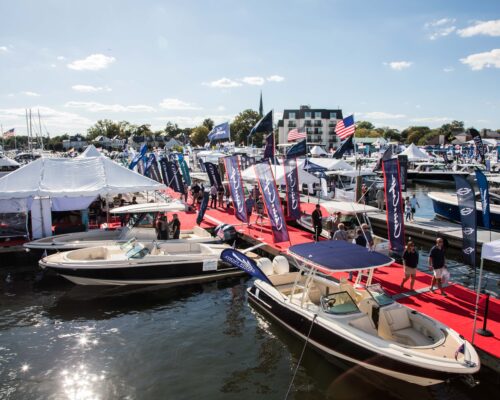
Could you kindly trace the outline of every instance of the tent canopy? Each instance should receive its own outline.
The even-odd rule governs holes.
[[[0,199],[7,199],[37,197],[61,198],[62,197],[101,196],[143,191],[152,191],[167,188],[162,184],[119,165],[108,158],[100,156],[94,157],[69,159],[41,158],[26,165],[0,179]]]
[[[399,155],[404,155],[408,157],[408,161],[430,160],[432,159],[429,155],[420,149],[414,144],[412,143]]]
[[[298,169],[298,177],[299,185],[305,184],[309,185],[320,182],[317,177],[305,171],[299,166]],[[283,165],[277,165],[276,167],[272,166],[273,173],[275,173],[275,180],[278,185],[286,185],[284,174],[285,176]],[[257,181],[254,166],[251,166],[242,172],[242,179],[246,181]]]
[[[500,263],[500,240],[495,240],[497,241],[487,242],[489,243],[484,243],[482,248],[481,257],[484,259],[490,260],[495,262]]]
[[[326,155],[328,154],[322,147],[315,145],[310,151],[311,154],[314,155]]]
[[[345,161],[340,159],[326,158],[315,158],[311,161],[315,164],[321,167],[323,167],[330,171],[335,170],[354,170],[354,167]],[[299,168],[303,168],[306,159],[299,159],[298,162]]]
[[[104,155],[92,144],[88,146],[87,147],[84,152],[77,157],[78,158],[98,157],[100,157]]]

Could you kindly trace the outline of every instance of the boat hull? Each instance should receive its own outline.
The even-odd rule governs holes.
[[[437,199],[431,197],[435,214],[441,218],[459,223],[461,223],[460,213],[458,205],[449,204],[449,203],[440,201]],[[493,229],[500,229],[500,214],[490,212],[490,218],[491,224]],[[476,210],[476,219],[478,227],[484,227],[482,210],[478,209],[480,210]]]
[[[283,303],[279,302],[254,286],[249,291],[249,303],[273,318],[290,331],[303,339],[307,338],[310,330],[308,344],[328,359],[339,359],[351,365],[359,365],[370,370],[421,386],[431,386],[466,374],[459,374],[420,367],[389,357],[366,348],[328,329],[315,321],[310,331],[312,320],[304,315],[296,312]]]

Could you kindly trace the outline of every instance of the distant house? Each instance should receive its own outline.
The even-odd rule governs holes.
[[[73,149],[78,151],[82,150],[86,148],[88,144],[84,136],[80,134],[77,134],[73,136],[68,137],[70,138],[62,141],[62,145],[64,150],[67,151],[73,148]]]
[[[457,144],[459,145],[467,143],[468,141],[472,139],[472,137],[471,135],[466,133],[467,132],[461,132],[454,135],[454,139],[451,143],[456,145]]]
[[[165,148],[169,149],[169,150],[173,148],[175,146],[182,146],[182,143],[178,141],[175,139],[172,138],[165,143]]]

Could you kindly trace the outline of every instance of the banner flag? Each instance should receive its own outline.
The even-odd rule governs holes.
[[[175,162],[171,161],[167,161],[167,159],[163,158],[160,161],[161,168],[163,179],[164,184],[171,188],[178,193],[184,193],[181,176],[180,177],[179,169]]]
[[[144,175],[149,177],[149,171],[151,167],[156,161],[156,157],[154,153],[150,153],[145,163],[144,171]]]
[[[182,172],[182,176],[185,183],[189,186],[191,186],[191,180],[190,176],[189,169],[185,160],[182,154],[178,154],[178,160],[180,168]]]
[[[286,185],[287,211],[287,215],[289,219],[297,220],[301,217],[300,204],[300,192],[298,176],[298,168],[296,159],[289,159],[283,161]]]
[[[272,110],[262,118],[261,118],[251,130],[248,136],[249,137],[255,134],[256,133],[262,132],[266,133],[274,131],[273,130],[273,112]]]
[[[289,241],[289,237],[286,224],[281,205],[279,194],[277,190],[275,180],[269,162],[262,162],[254,166],[256,175],[264,201],[265,208],[271,224],[274,239],[275,243]]]
[[[236,217],[243,222],[248,222],[247,210],[246,209],[245,196],[243,184],[240,170],[237,156],[230,156],[224,158],[225,167],[231,195],[235,212]]]
[[[210,142],[214,140],[229,139],[230,137],[230,126],[228,122],[226,122],[216,126],[212,129],[208,135],[208,138]]]
[[[476,176],[476,180],[480,191],[482,207],[483,223],[484,228],[491,229],[490,208],[490,204],[489,185],[486,176],[477,168],[475,172]]]
[[[472,137],[476,146],[477,151],[479,154],[481,158],[481,162],[484,163],[485,161],[485,147],[482,141],[481,137],[479,133],[476,129],[472,128],[471,128],[467,130],[469,131],[468,132]]]
[[[274,142],[274,133],[271,133],[266,137],[265,142],[265,146],[263,158],[266,159],[270,159],[274,158],[275,153]]]
[[[288,149],[286,156],[287,159],[292,158],[296,158],[306,154],[307,152],[306,139],[305,139],[298,142]]]
[[[147,145],[144,143],[141,147],[139,153],[137,153],[131,162],[128,168],[132,170],[145,155],[147,151]]]
[[[332,157],[335,159],[341,159],[345,152],[350,150],[354,150],[353,137],[352,135],[347,138],[335,152]]]
[[[203,197],[198,214],[196,221],[196,225],[200,225],[203,220],[206,210],[208,206],[209,200],[209,193],[205,191],[203,194]]]
[[[149,172],[149,177],[161,183],[163,183],[160,171],[159,170],[157,161],[155,161],[151,166]]]
[[[389,146],[384,152],[382,156],[377,162],[376,166],[374,167],[373,172],[374,172],[378,171],[382,169],[382,162],[391,159],[393,155],[392,146]]]
[[[406,192],[407,190],[407,181],[408,161],[408,156],[404,155],[398,155],[399,166],[400,170],[401,188],[402,192]]]
[[[221,256],[220,255],[221,260],[242,270],[252,276],[256,278],[264,281],[268,283],[272,286],[274,286],[262,270],[257,266],[256,262],[251,259],[244,254],[234,249],[230,248],[222,251]]]
[[[398,159],[390,159],[382,162],[382,166],[384,178],[384,187],[386,203],[386,209],[388,232],[389,241],[391,250],[397,254],[402,255],[405,247],[404,233],[403,198],[401,192],[401,185],[399,173],[399,164]]]
[[[463,239],[462,250],[464,263],[475,267],[477,234],[477,219],[475,195],[474,191],[470,183],[463,176],[454,175],[458,204],[462,227]]]
[[[204,165],[208,176],[210,181],[211,186],[215,185],[217,187],[222,186],[222,181],[220,176],[219,171],[216,165],[210,162],[205,162]]]
[[[145,173],[145,167],[144,158],[141,158],[137,163],[137,172],[142,175],[146,174]]]

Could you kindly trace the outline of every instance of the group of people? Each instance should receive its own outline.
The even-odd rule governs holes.
[[[408,195],[405,199],[404,209],[405,213],[405,220],[406,222],[410,222],[414,221],[414,217],[416,212],[416,208],[420,206],[417,199],[415,194],[413,194],[411,198]]]
[[[250,224],[250,219],[254,211],[257,215],[257,218],[263,218],[264,214],[264,205],[263,200],[258,186],[257,184],[251,189],[249,197],[245,200],[245,204],[247,212],[247,218],[249,226]]]
[[[180,232],[181,224],[177,214],[173,214],[171,222],[169,222],[166,214],[160,214],[157,218],[155,225],[156,234],[158,240],[170,240],[170,234],[172,235],[172,239],[180,239]]]
[[[208,191],[210,200],[209,207],[214,208],[221,207],[219,208],[224,208],[224,204],[225,190],[223,185],[212,185]],[[201,203],[205,192],[205,187],[203,183],[199,184],[195,182],[191,187],[192,202],[191,206],[195,207]],[[189,190],[189,187],[185,184],[183,193],[186,204],[187,202]]]

